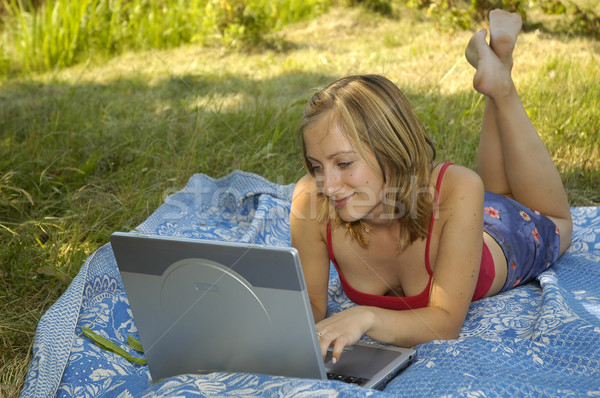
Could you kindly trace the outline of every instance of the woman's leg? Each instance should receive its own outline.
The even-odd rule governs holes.
[[[467,59],[477,70],[474,79],[474,88],[487,96],[480,146],[480,172],[486,188],[491,191],[512,197],[519,202],[550,217],[561,231],[561,253],[569,246],[572,228],[570,210],[560,175],[524,108],[518,95],[511,76],[512,62],[512,51],[521,25],[520,16],[495,9],[490,14],[490,24],[491,48],[485,41],[485,30],[476,33],[470,41],[466,51]]]
[[[481,177],[484,184],[484,188],[488,191],[510,197],[512,196],[504,165],[505,164],[503,152],[497,148],[501,148],[500,138],[496,121],[496,111],[494,102],[488,97],[485,101],[485,105],[482,123],[478,152],[478,172]]]
[[[485,189],[492,192],[511,197],[511,191],[506,173],[503,152],[498,149],[501,145],[496,116],[496,107],[494,102],[491,98],[486,96],[478,154],[478,171],[484,183]],[[498,24],[495,17],[496,11],[491,11],[490,16],[490,46],[502,63],[511,71],[513,64],[513,52],[522,24],[520,14],[511,14],[505,13],[504,23]],[[467,57],[471,63],[470,57],[471,45],[467,50]],[[475,68],[478,66],[472,63]]]

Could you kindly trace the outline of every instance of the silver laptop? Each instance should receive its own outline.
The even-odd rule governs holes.
[[[347,348],[335,366],[328,357],[323,361],[298,253],[295,248],[264,246],[216,241],[152,236],[135,233],[113,233],[111,243],[152,377],[154,381],[184,373],[204,373],[216,371],[256,373],[304,378],[334,379],[380,390],[415,359],[415,349],[358,344]]]

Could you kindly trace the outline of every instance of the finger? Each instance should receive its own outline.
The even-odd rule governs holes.
[[[341,336],[335,340],[333,347],[332,354],[332,361],[334,364],[338,361],[339,361],[342,355],[344,349],[347,345],[347,341],[345,337]]]
[[[319,341],[320,346],[323,359],[324,360],[325,360],[327,353],[328,350],[332,342],[331,338],[327,337],[326,333],[322,332],[318,332],[317,334]]]

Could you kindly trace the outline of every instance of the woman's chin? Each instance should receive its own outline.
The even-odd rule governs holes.
[[[357,221],[362,218],[361,216],[356,214],[356,212],[350,211],[346,208],[339,209],[338,207],[337,211],[338,217],[344,222],[353,222]]]
[[[340,219],[345,222],[354,222],[359,220],[363,220],[367,221],[372,218],[370,211],[363,209],[359,209],[348,206],[349,207],[339,208],[336,210]]]

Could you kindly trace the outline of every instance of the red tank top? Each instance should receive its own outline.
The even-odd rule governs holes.
[[[361,305],[374,306],[387,309],[402,310],[421,308],[428,306],[433,273],[430,266],[429,257],[429,253],[432,230],[435,218],[435,212],[432,212],[425,250],[425,261],[426,269],[429,275],[429,281],[424,291],[417,295],[401,297],[397,296],[384,296],[364,293],[353,288],[345,279],[336,263],[333,251],[331,233],[331,223],[327,224],[327,240],[329,256],[338,273],[342,287],[348,298],[357,304]],[[484,243],[479,276],[472,301],[474,301],[484,297],[489,290],[493,282],[495,275],[495,271],[493,259],[490,251],[485,242]],[[447,168],[453,163],[445,163],[440,170],[437,180],[435,190],[436,190],[435,203],[437,204],[439,199],[438,197],[443,175]]]

